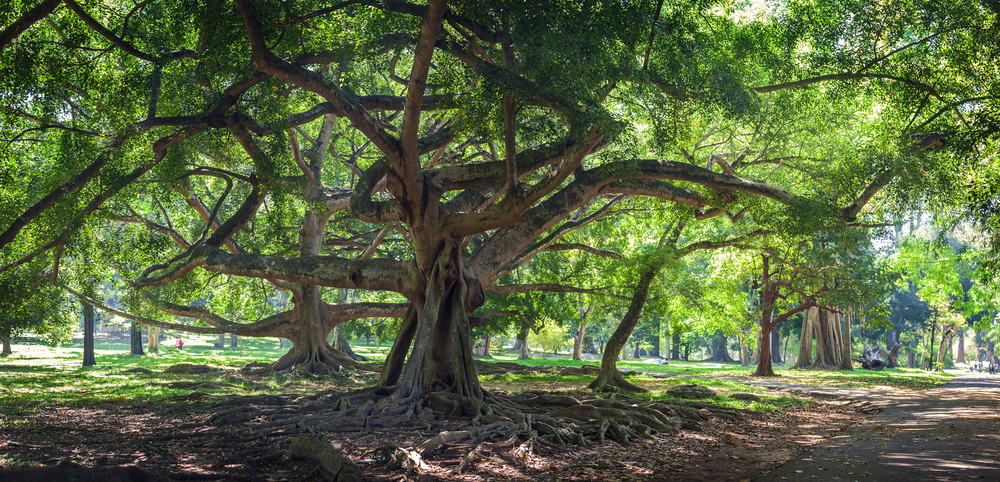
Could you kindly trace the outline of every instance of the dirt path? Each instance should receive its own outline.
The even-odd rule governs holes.
[[[791,481],[844,480],[889,481],[1000,480],[1000,376],[968,373],[958,377],[938,389],[916,392],[821,388],[762,381],[755,383],[773,388],[797,390],[814,395],[839,396],[865,400],[884,408],[882,412],[804,452],[786,464],[757,479],[761,481],[785,480]]]

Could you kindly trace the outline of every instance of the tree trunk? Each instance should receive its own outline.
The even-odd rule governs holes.
[[[94,323],[95,319],[93,306],[82,302],[83,308],[84,330],[84,340],[83,363],[84,367],[96,365],[94,346]]]
[[[987,341],[987,361],[991,363],[997,362],[995,354],[995,342],[991,341]]]
[[[853,366],[851,357],[852,353],[851,326],[854,316],[854,310],[846,310],[841,318],[841,351],[840,355],[841,361],[840,370],[853,370]]]
[[[739,338],[740,348],[740,362],[741,366],[749,366],[749,350],[748,333],[743,329],[741,329],[742,334]]]
[[[680,359],[681,338],[680,335],[679,330],[672,332],[671,339],[671,344],[670,359],[679,361]]]
[[[322,310],[322,293],[318,285],[296,284],[292,292],[293,305],[291,327],[286,338],[291,341],[292,347],[287,353],[274,362],[271,369],[278,370],[295,369],[305,372],[322,375],[339,370],[342,365],[356,365],[355,361],[329,344],[329,336],[334,327],[324,321]],[[307,209],[299,235],[299,257],[317,256],[321,251],[328,215]],[[225,346],[224,335],[220,334],[219,343],[220,348]]]
[[[366,357],[356,354],[351,347],[343,332],[343,324],[338,324],[333,331],[334,348],[352,359],[356,361],[369,361]]]
[[[594,338],[590,336],[585,336],[583,339],[583,348],[581,352],[591,354],[599,354],[598,350],[595,345]]]
[[[785,337],[785,340],[782,352],[783,352],[783,356],[785,364],[789,363],[793,363],[793,361],[790,361],[788,357],[788,345],[791,338],[791,334],[789,332],[789,335]]]
[[[759,346],[758,366],[753,376],[758,376],[771,377],[775,376],[771,362],[771,350],[769,322],[762,319],[762,328],[758,342]],[[769,316],[766,318],[769,320]]]
[[[839,369],[842,365],[841,355],[842,351],[842,334],[839,321],[839,314],[820,309],[818,313],[818,323],[814,324],[812,332],[815,336],[816,358],[807,368],[816,369]]]
[[[517,360],[530,359],[531,357],[530,349],[528,345],[529,327],[527,324],[522,322],[520,329],[517,335],[517,341],[519,354]]]
[[[659,337],[661,322],[658,314],[654,313],[652,321],[653,321],[653,335],[649,338],[651,338],[651,348],[649,351],[648,355],[654,357],[660,357],[660,335]]]
[[[706,361],[722,363],[736,363],[730,356],[728,352],[728,337],[723,334],[722,330],[717,331],[718,340],[715,346],[712,350],[713,351],[712,356],[707,359]]]
[[[583,347],[583,343],[586,327],[586,322],[581,321],[579,325],[576,337],[574,341],[573,347],[572,358],[574,360],[581,360],[581,356]]]
[[[916,355],[913,351],[909,351],[907,354],[907,368],[915,368],[916,364]]]
[[[142,344],[141,327],[133,320],[130,325],[130,341],[131,346],[130,355],[141,356],[145,355]]]
[[[818,325],[819,313],[820,309],[817,307],[812,307],[804,313],[803,322],[802,333],[800,337],[800,343],[797,362],[793,368],[802,369],[807,369],[811,367],[812,363],[812,351],[814,327]]]
[[[1,336],[2,340],[3,347],[1,352],[0,350],[0,356],[6,357],[12,354],[11,343],[11,336],[6,334]]]
[[[771,346],[770,348],[772,360],[772,365],[777,364],[782,364],[783,362],[780,351],[780,336],[778,328],[780,324],[771,330],[770,342]]]
[[[965,345],[964,341],[965,327],[963,326],[959,328],[957,333],[958,337],[958,344],[956,358],[956,363],[965,363],[966,354],[965,353]]]
[[[150,353],[158,353],[159,341],[159,335],[162,329],[155,327],[148,327],[148,337],[147,341],[148,345],[147,348]]]
[[[936,371],[940,372],[944,372],[944,367],[946,351],[946,347],[951,337],[954,332],[954,328],[949,327],[946,331],[943,327],[940,345],[939,347],[937,360]]]
[[[238,336],[234,334],[230,333],[229,335],[230,339],[230,348],[234,348],[234,349],[239,347]]]
[[[223,349],[225,348],[225,334],[223,333],[219,333],[218,336],[217,341],[214,348]]]
[[[642,273],[635,289],[628,309],[622,320],[606,344],[598,376],[588,387],[600,391],[615,391],[619,389],[635,392],[645,392],[645,389],[626,381],[616,366],[617,360],[628,339],[639,321],[647,298],[649,289],[663,263],[658,263],[646,268]]]
[[[482,305],[485,298],[478,281],[466,277],[467,273],[463,267],[458,240],[449,239],[435,257],[432,267],[426,278],[426,288],[423,293],[423,306],[420,312],[410,354],[403,368],[398,385],[391,398],[397,403],[414,402],[423,398],[426,393],[444,391],[460,396],[482,400],[484,395],[478,378],[472,353],[471,331],[468,313]],[[475,290],[469,297],[470,282]]]
[[[929,370],[933,369],[934,355],[934,342],[936,335],[936,323],[932,325],[932,329],[930,333],[928,342],[923,362],[921,364],[922,368]]]

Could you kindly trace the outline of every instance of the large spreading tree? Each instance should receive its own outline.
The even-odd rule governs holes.
[[[395,316],[403,320],[379,381],[395,401],[413,401],[432,391],[483,399],[471,352],[470,318],[484,303],[486,289],[568,233],[602,217],[626,195],[656,197],[684,207],[659,249],[684,250],[678,227],[712,218],[753,219],[753,227],[821,230],[878,220],[892,202],[909,203],[955,179],[959,169],[973,165],[992,170],[981,127],[995,107],[995,12],[970,2],[900,5],[875,13],[862,2],[792,2],[775,11],[740,10],[707,2],[491,2],[313,1],[98,2],[9,2],[0,33],[0,85],[3,153],[0,162],[0,276],[34,265],[36,276],[60,283],[59,264],[83,262],[84,235],[97,244],[91,261],[116,274],[131,309],[114,311],[149,325],[200,332],[289,338],[295,346],[275,367],[299,366],[316,372],[353,361],[328,345],[329,331],[353,318]],[[369,302],[339,303],[329,287],[389,296]],[[803,118],[812,121],[771,129],[753,128]],[[200,320],[201,325],[167,322],[164,315]],[[962,157],[940,154],[956,138]],[[286,292],[291,308],[273,301]]]

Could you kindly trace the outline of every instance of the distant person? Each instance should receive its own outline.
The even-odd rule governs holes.
[[[179,351],[182,351],[184,343],[182,339],[177,339],[176,346]]]

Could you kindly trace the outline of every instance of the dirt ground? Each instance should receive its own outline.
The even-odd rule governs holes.
[[[384,481],[420,480],[479,481],[582,481],[586,480],[629,481],[677,480],[693,481],[750,480],[761,476],[804,450],[871,416],[872,404],[817,397],[810,406],[785,413],[752,413],[737,421],[714,419],[700,424],[700,431],[683,430],[677,435],[647,439],[625,446],[612,442],[590,448],[573,447],[554,453],[540,452],[522,444],[484,444],[472,455],[470,445],[447,445],[424,457],[429,466],[417,473],[383,463],[397,447],[415,447],[434,434],[417,429],[316,433],[353,460],[370,479]],[[302,480],[329,480],[331,475],[314,462],[288,457],[289,440],[305,430],[263,435],[258,426],[265,420],[252,420],[220,427],[208,422],[217,411],[212,401],[193,395],[178,403],[147,405],[108,403],[84,409],[63,407],[33,415],[28,422],[5,427],[0,434],[0,452],[11,465],[51,465],[66,459],[88,467],[136,465],[161,480],[297,481]]]

